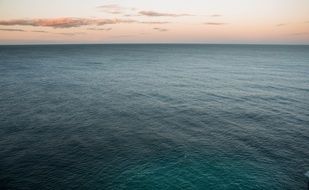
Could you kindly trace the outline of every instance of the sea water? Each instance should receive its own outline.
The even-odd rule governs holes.
[[[262,190],[306,189],[307,182],[304,173],[309,170],[309,46],[237,45],[223,45],[157,44],[119,45],[58,45],[0,46],[0,189],[172,189],[208,189],[220,190],[229,189]]]

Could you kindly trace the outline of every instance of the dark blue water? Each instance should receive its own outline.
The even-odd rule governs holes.
[[[0,46],[0,189],[166,189],[212,189],[216,190],[233,189],[257,190],[261,189],[306,189],[306,179],[303,174],[309,169],[309,46],[265,46],[243,45],[54,45],[50,46]]]

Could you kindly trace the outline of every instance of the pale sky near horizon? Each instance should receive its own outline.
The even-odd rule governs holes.
[[[104,0],[4,0],[0,0],[0,44],[71,43],[242,43],[275,44],[309,44],[309,0],[189,0]]]

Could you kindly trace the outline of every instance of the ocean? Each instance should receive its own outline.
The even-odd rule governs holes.
[[[267,45],[214,45],[180,44],[115,44],[113,45],[38,45],[0,46],[0,189],[28,190],[39,189],[114,189],[156,189],[160,190],[171,189],[199,189],[222,190],[228,189],[261,190],[294,190],[307,188],[307,179],[303,174],[309,170],[309,46]]]

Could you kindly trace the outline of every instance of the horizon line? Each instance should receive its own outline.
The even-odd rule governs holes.
[[[111,43],[34,43],[14,44],[0,44],[0,46],[44,46],[63,45],[265,45],[263,46],[267,45],[272,46],[272,45],[281,46],[309,46],[309,42],[308,44],[292,43],[208,43],[200,42],[202,43],[194,42],[175,42],[169,43],[165,42],[161,42],[141,43],[140,42],[134,43],[126,43],[118,42],[115,42]]]

